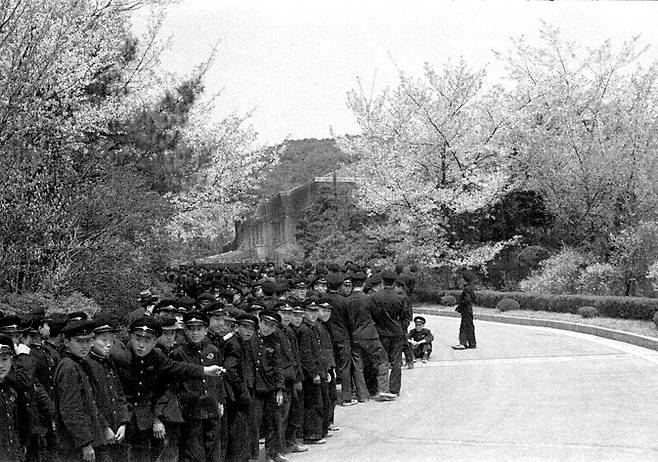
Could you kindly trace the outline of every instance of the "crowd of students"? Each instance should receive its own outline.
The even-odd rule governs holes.
[[[110,311],[101,311],[90,319],[85,313],[57,314],[34,313],[24,319],[10,314],[0,318],[0,412],[0,460],[7,461],[237,461],[244,462],[264,456],[267,461],[285,462],[289,453],[309,451],[309,446],[324,444],[338,429],[334,421],[335,405],[350,406],[369,401],[385,402],[397,400],[402,386],[403,355],[409,368],[415,360],[426,362],[431,354],[433,337],[422,316],[413,317],[409,295],[415,284],[414,270],[375,270],[366,266],[306,263],[299,266],[289,263],[279,268],[272,264],[230,265],[213,267],[191,266],[170,271],[165,277],[175,289],[172,297],[162,298],[148,290],[139,294],[139,307],[119,318]]]

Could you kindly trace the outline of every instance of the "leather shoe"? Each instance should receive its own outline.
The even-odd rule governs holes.
[[[326,440],[321,438],[322,439],[312,440],[304,440],[304,443],[307,445],[316,445],[325,444],[326,442]]]
[[[373,399],[377,401],[392,401],[396,399],[397,397],[395,394],[383,392],[380,392],[375,395]]]
[[[297,453],[304,452],[308,451],[308,447],[304,445],[298,443],[294,443],[290,448],[292,453]]]
[[[467,347],[464,345],[460,345],[462,344],[458,345],[451,346],[452,349],[457,350],[465,350]]]

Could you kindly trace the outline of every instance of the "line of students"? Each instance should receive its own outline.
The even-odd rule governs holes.
[[[181,293],[179,298],[156,301],[154,297],[141,295],[145,305],[128,316],[123,324],[104,313],[88,321],[81,313],[67,317],[42,317],[26,327],[13,322],[10,316],[0,319],[0,346],[0,401],[9,433],[2,440],[0,460],[207,461],[246,461],[259,458],[259,440],[264,437],[266,461],[285,462],[287,453],[307,451],[309,445],[323,444],[337,429],[333,421],[335,405],[348,406],[373,399],[377,401],[395,401],[401,389],[402,352],[409,337],[419,357],[426,360],[431,350],[431,335],[422,330],[423,319],[416,318],[416,328],[407,334],[406,329],[412,318],[407,296],[394,287],[400,276],[390,270],[369,276],[358,267],[346,273],[338,271],[318,272],[292,278],[259,278],[245,284],[228,277],[199,293]],[[21,411],[31,406],[38,408],[28,420]]]

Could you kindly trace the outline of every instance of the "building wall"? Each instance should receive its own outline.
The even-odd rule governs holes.
[[[329,183],[353,185],[357,180],[356,178],[335,178],[332,174],[324,177],[317,177],[313,180],[289,191],[278,193],[260,204],[255,211],[252,218],[236,223],[236,237],[230,249],[250,253],[261,259],[275,259],[275,249],[285,245],[295,245],[296,222],[303,214],[305,209],[310,206],[321,185]]]

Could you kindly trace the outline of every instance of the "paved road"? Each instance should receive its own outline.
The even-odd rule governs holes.
[[[478,350],[455,351],[448,347],[456,342],[459,319],[427,316],[429,327],[437,337],[430,362],[403,372],[403,388],[399,401],[387,403],[368,402],[347,408],[336,408],[336,423],[342,428],[323,446],[314,446],[309,453],[290,455],[290,461],[349,461],[489,461],[534,460],[569,461],[658,461],[658,352],[622,343],[577,333],[547,329],[476,321]]]

